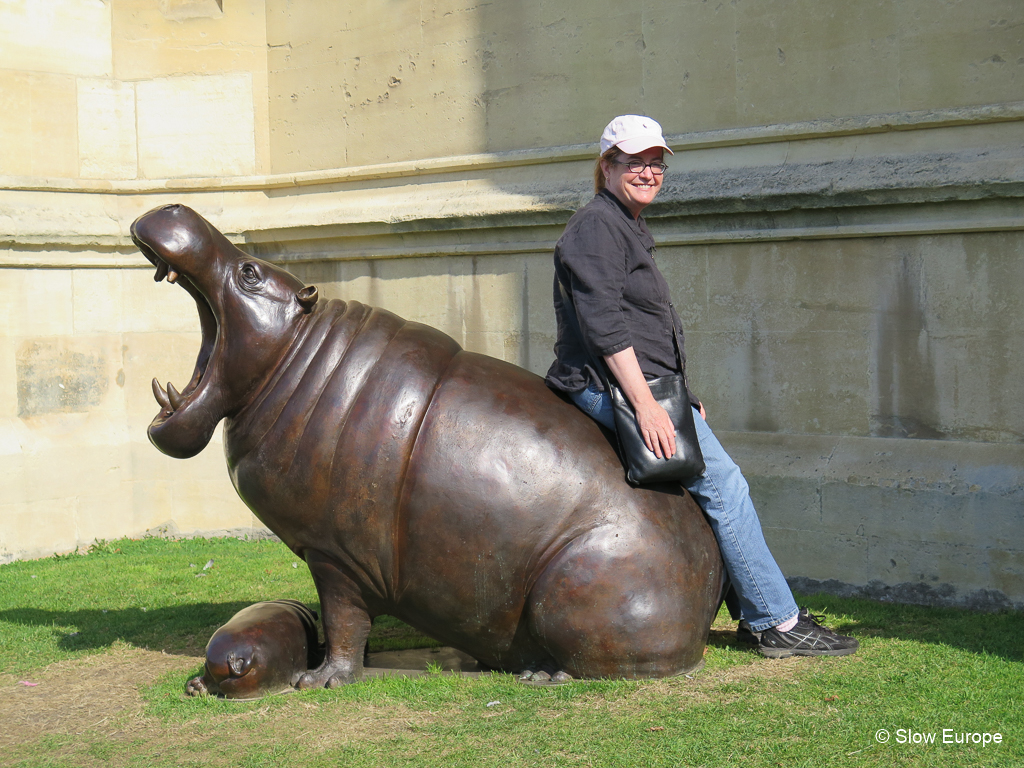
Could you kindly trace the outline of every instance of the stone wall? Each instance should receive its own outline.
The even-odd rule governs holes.
[[[786,572],[803,586],[900,599],[987,607],[1024,604],[1024,375],[1016,340],[1024,314],[1024,134],[1022,11],[1014,2],[709,3],[649,1],[622,7],[574,2],[467,7],[393,2],[371,5],[201,0],[61,0],[56,15],[27,2],[9,2],[0,13],[0,131],[13,139],[0,144],[0,423],[0,559],[36,556],[161,527],[182,531],[259,530],[229,485],[218,442],[186,463],[163,457],[144,438],[156,409],[148,380],[188,380],[200,340],[194,307],[181,290],[149,280],[153,270],[129,243],[128,226],[137,215],[165,201],[190,204],[253,254],[282,263],[327,296],[364,301],[441,328],[465,346],[543,373],[552,358],[551,250],[569,214],[590,197],[595,137],[615,112],[644,111],[660,119],[676,152],[663,192],[647,216],[686,328],[693,386],[748,477],[771,544]]]

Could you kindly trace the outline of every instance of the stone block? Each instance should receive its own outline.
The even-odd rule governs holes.
[[[896,5],[882,0],[866,0],[844,4],[771,0],[767,2],[745,3],[736,9],[735,54],[737,120],[740,125],[759,125],[817,119],[834,116],[893,112],[901,109],[900,54]]]
[[[114,75],[117,79],[136,81],[162,78],[179,74],[207,75],[230,72],[247,72],[255,76],[266,69],[267,39],[267,18],[264,0],[232,0],[224,11],[222,0],[118,0],[112,8]]]
[[[169,178],[185,176],[215,177],[219,176],[250,175],[255,172],[255,124],[252,81],[250,73],[171,77],[136,83],[140,174],[146,178]]]
[[[115,80],[80,78],[78,82],[78,105],[79,175],[84,178],[105,179],[133,179],[137,176],[138,166],[134,83],[127,83]]]
[[[487,5],[480,8],[484,89],[480,97],[486,112],[485,134],[487,151],[594,142],[609,119],[616,113],[644,111],[642,64],[645,45],[642,7],[601,0],[587,4],[575,13],[564,13],[558,7],[538,2]]]
[[[1020,27],[1024,15],[1020,4],[1012,0],[983,0],[969,3],[946,0],[924,11],[918,3],[901,3],[892,5],[900,24],[900,56],[898,77],[901,107],[908,110],[941,108],[955,105],[988,104],[1018,100],[1024,89],[1024,71]]]
[[[21,269],[2,269],[0,273],[0,334],[6,337],[68,335],[74,333],[71,273],[58,271]]]
[[[16,416],[17,412],[17,340],[4,336],[0,336],[0,421]],[[9,437],[0,438],[0,455],[10,452]]]
[[[917,440],[880,440],[844,438],[831,460],[822,487],[822,524],[825,529],[883,540],[930,543],[983,548],[1019,549],[1015,533],[1024,521],[1024,488],[1018,446],[1010,446]]]
[[[32,176],[75,177],[78,173],[76,85],[74,76],[0,70],[0,136],[4,137],[0,145],[0,174]]]
[[[918,300],[920,321],[902,324],[907,330],[917,330],[926,325],[930,333],[944,335],[998,331],[1024,332],[1024,296],[1015,288],[1024,281],[1024,236],[1019,232],[994,232],[956,235],[939,238],[922,238],[914,260],[904,268],[909,274],[903,279],[910,284],[902,292],[911,293]]]
[[[644,13],[643,38],[646,46],[643,58],[643,91],[647,107],[662,123],[664,130],[671,134],[718,129],[737,125],[736,67],[739,63],[736,46],[736,28],[739,12],[734,4],[707,3],[702,0],[683,0],[679,2],[665,3]]]
[[[100,0],[48,0],[42,3],[31,0],[8,0],[0,13],[0,68],[96,77],[110,76],[112,70],[111,3]]]
[[[59,414],[85,413],[102,409],[119,367],[118,337],[44,337],[23,338],[16,351],[18,417],[25,418],[53,416]]]
[[[199,322],[194,300],[184,290],[166,283],[157,284],[153,283],[153,268],[141,269],[110,268],[73,270],[72,275],[74,303],[74,327],[78,334],[105,333],[148,333],[153,332],[194,334],[199,332]]]
[[[73,498],[60,498],[33,499],[23,504],[0,503],[0,563],[18,559],[35,559],[57,552],[75,551],[79,543],[77,535],[77,501]]]
[[[164,387],[169,380],[181,391],[191,379],[201,343],[201,336],[197,333],[191,334],[166,332],[162,333],[128,333],[123,336],[123,367],[124,393],[127,411],[127,427],[134,440],[144,440],[147,427],[160,409],[153,395],[151,383],[154,376]]]
[[[933,589],[965,594],[976,590],[995,589],[1018,604],[1024,591],[1024,550],[1009,551],[993,548],[945,542],[926,542],[915,540],[895,540],[871,537],[868,553],[868,572],[886,584],[911,583],[925,585]]]
[[[780,528],[764,526],[765,539],[785,577],[805,577],[823,581],[831,579],[850,584],[864,584],[869,579],[868,548],[868,538],[851,535],[845,535],[827,531]]]
[[[161,14],[167,19],[173,21],[186,21],[194,19],[219,18],[223,16],[223,0],[159,0],[158,7]]]
[[[693,376],[694,391],[713,405],[715,416],[721,428],[739,431],[775,431],[817,434],[839,433],[868,434],[867,403],[864,394],[867,378],[862,361],[870,345],[863,333],[779,333],[753,329],[745,334],[687,333],[688,374]]]

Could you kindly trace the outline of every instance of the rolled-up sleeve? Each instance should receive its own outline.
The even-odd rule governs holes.
[[[568,237],[563,237],[558,246],[558,257],[567,274],[569,286],[586,346],[596,355],[607,356],[633,346],[627,322],[622,310],[622,297],[627,275],[627,249],[620,232],[598,217],[589,217],[576,225]]]

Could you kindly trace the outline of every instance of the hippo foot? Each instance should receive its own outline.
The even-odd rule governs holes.
[[[321,666],[314,670],[310,670],[299,678],[296,687],[301,690],[324,687],[329,688],[338,687],[356,682],[357,676],[349,665],[330,665],[325,661]]]
[[[192,697],[209,695],[209,691],[205,682],[202,676],[198,676],[188,681],[186,685],[186,694]]]
[[[518,677],[518,682],[526,684],[537,685],[560,685],[572,681],[574,678],[568,673],[564,671],[556,671],[554,674],[542,669],[535,672],[531,670],[524,670]]]

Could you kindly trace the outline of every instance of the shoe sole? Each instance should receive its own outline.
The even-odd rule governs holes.
[[[859,648],[850,648],[831,650],[787,649],[782,649],[758,647],[758,651],[762,655],[768,658],[778,659],[796,656],[803,656],[807,657],[816,656],[842,656],[854,654]]]

